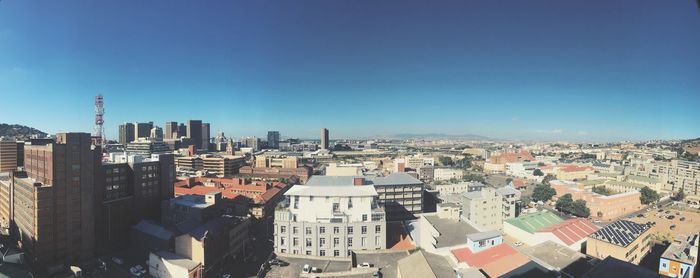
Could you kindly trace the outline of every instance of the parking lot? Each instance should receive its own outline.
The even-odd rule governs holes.
[[[299,277],[301,273],[303,265],[308,263],[310,267],[316,267],[320,269],[322,273],[349,271],[351,268],[351,260],[343,261],[319,260],[303,258],[296,258],[280,256],[278,258],[283,261],[288,262],[289,266],[271,266],[265,277]]]
[[[660,209],[652,209],[649,211],[643,213],[644,217],[635,217],[630,220],[639,223],[656,222],[656,225],[652,229],[653,232],[666,239],[671,240],[677,235],[681,234],[687,236],[700,230],[700,213],[680,210],[675,208],[674,206],[667,206]],[[672,230],[671,228],[672,224],[676,227]],[[672,219],[668,219],[669,216],[673,216]],[[683,221],[679,220],[684,217]],[[660,213],[659,210],[663,210]]]
[[[389,278],[393,278],[397,277],[397,261],[409,255],[408,251],[401,251],[403,252],[379,253],[360,253],[356,254],[357,263],[367,262],[373,265],[374,267],[379,268],[381,273],[382,273],[382,277]],[[366,277],[372,277],[370,275]]]

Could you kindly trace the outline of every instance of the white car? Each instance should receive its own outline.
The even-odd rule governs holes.
[[[123,264],[123,260],[120,258],[116,257],[112,257],[111,260],[115,263],[119,265],[122,265]]]
[[[372,265],[371,264],[367,262],[363,262],[363,263],[357,265],[358,268],[370,268]]]
[[[517,247],[519,247],[523,245],[523,243],[519,241],[517,242],[516,242],[513,244]]]
[[[302,269],[302,273],[310,273],[311,269],[311,267],[307,264],[305,264]]]
[[[141,271],[134,267],[131,267],[130,269],[130,273],[135,276],[140,277],[142,275]]]

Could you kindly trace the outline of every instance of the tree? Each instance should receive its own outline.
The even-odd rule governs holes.
[[[537,202],[540,201],[547,201],[551,199],[555,194],[556,196],[556,191],[548,185],[543,184],[540,184],[536,185],[533,191],[532,197],[533,201]]]
[[[538,162],[537,166],[538,164],[538,167],[541,167],[547,165],[543,162]]]
[[[560,197],[557,199],[555,207],[560,211],[570,213],[572,208],[573,202],[572,195],[570,194],[566,194]]]
[[[505,182],[506,184],[510,184],[513,180],[512,178],[507,178]]]
[[[575,201],[571,204],[570,213],[577,216],[582,217],[588,217],[590,214],[590,210],[586,205],[586,201],[580,199]]]
[[[592,188],[592,192],[603,195],[607,196],[612,195],[613,192],[605,187],[606,186],[595,186]]]
[[[485,182],[485,180],[483,176],[478,174],[472,173],[470,174],[464,175],[463,178],[464,181],[477,181],[483,183]]]
[[[446,166],[452,166],[454,163],[451,157],[442,156],[438,159],[440,163],[440,164]]]
[[[533,175],[536,176],[544,176],[544,174],[540,169],[536,169],[533,171]]]
[[[681,201],[685,198],[685,194],[682,188],[672,199],[675,201]]]
[[[641,203],[646,205],[647,204],[653,203],[659,200],[659,196],[658,193],[647,186],[645,186],[640,190],[641,196],[640,194],[640,199]]]
[[[548,174],[543,178],[542,183],[543,184],[549,185],[549,182],[556,179],[556,177],[550,174]]]

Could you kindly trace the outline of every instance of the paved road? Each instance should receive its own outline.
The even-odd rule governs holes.
[[[397,264],[398,260],[408,256],[408,252],[397,252],[395,253],[387,253],[365,254],[356,254],[357,263],[369,262],[371,264],[375,267],[379,268],[383,276],[381,277],[390,278],[394,278],[398,277],[397,272]]]

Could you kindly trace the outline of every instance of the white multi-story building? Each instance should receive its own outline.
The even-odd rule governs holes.
[[[434,175],[433,179],[436,181],[449,180],[454,179],[461,180],[463,177],[463,170],[459,169],[449,168],[435,168],[434,171]]]
[[[361,163],[347,164],[329,163],[327,167],[325,168],[326,172],[326,176],[359,176],[363,174],[363,166]]]
[[[373,250],[386,248],[386,223],[384,209],[378,205],[377,194],[374,186],[362,184],[361,179],[351,185],[296,185],[285,193],[286,200],[275,210],[274,235],[274,247],[277,254],[291,254],[324,257],[346,257],[350,255],[352,250]]]
[[[664,191],[668,191],[677,192],[683,190],[687,197],[692,200],[700,201],[700,162],[687,161],[683,160],[673,160],[669,162],[657,161],[653,161],[639,165],[632,169],[631,174],[634,175],[654,178],[658,179],[661,183]]]
[[[516,162],[514,163],[506,163],[506,174],[509,175],[524,178],[529,178],[533,176],[534,170],[538,168],[538,162]]]
[[[520,200],[521,192],[511,187],[507,186],[496,189],[488,186],[480,191],[464,192],[462,195],[462,219],[475,226],[481,231],[494,230],[502,231],[504,220],[516,217],[519,213]]]
[[[398,158],[394,160],[394,172],[404,172],[405,168],[417,169],[422,167],[431,166],[435,166],[435,159],[432,157],[425,157],[421,155],[417,155],[413,156],[407,156],[403,158]]]

